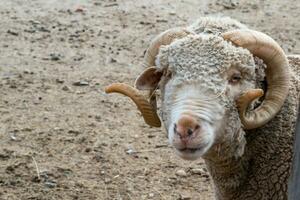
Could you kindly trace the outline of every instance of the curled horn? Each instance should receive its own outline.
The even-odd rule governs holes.
[[[146,52],[144,58],[143,67],[147,68],[153,66],[155,66],[155,59],[159,52],[159,48],[163,45],[167,45],[171,43],[176,39],[180,39],[192,33],[190,31],[189,33],[186,29],[182,28],[172,28],[158,35],[158,36],[154,38]],[[154,90],[150,90],[149,93],[149,100],[151,105],[156,109],[157,107],[156,97],[155,92]]]
[[[157,115],[156,111],[144,97],[144,96],[140,94],[138,90],[126,84],[122,83],[114,83],[105,88],[105,92],[107,93],[111,93],[115,92],[116,93],[120,93],[125,95],[132,99],[138,108],[141,112],[145,122],[149,125],[155,127],[160,127],[161,125],[160,119]]]
[[[259,107],[251,111],[247,111],[249,104],[256,98],[262,96],[262,91],[256,90],[257,89],[250,90],[243,94],[237,102],[241,121],[245,129],[254,129],[262,126],[272,119],[280,110],[288,94],[289,88],[289,65],[285,54],[281,47],[270,37],[263,33],[246,29],[248,30],[236,30],[227,32],[222,34],[223,38],[232,42],[238,46],[246,48],[254,55],[262,59],[267,66],[266,73],[267,83],[268,85],[264,100]]]
[[[138,90],[126,84],[120,83],[114,83],[104,89],[106,93],[110,93],[114,92],[123,94],[128,97],[132,99],[138,108],[141,112],[145,122],[149,125],[155,127],[161,127],[161,122],[157,114],[156,109],[156,99],[155,95],[152,95],[154,91],[150,91],[150,102],[142,95],[140,94]],[[174,41],[174,39],[181,38],[189,34],[185,29],[179,28],[175,28],[166,31],[156,37],[151,43],[145,54],[143,66],[147,68],[148,67],[155,66],[155,58],[159,51],[160,45],[167,45]]]

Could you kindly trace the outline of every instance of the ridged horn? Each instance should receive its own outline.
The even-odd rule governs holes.
[[[143,67],[147,68],[153,66],[155,66],[155,61],[157,54],[158,56],[160,46],[165,45],[172,43],[175,39],[179,39],[184,37],[191,33],[186,30],[187,29],[181,28],[172,28],[160,34],[152,40],[152,41],[145,54],[144,58]],[[154,93],[154,90],[150,90],[149,93],[149,100],[151,105],[155,108],[157,108],[157,104],[156,97]]]
[[[247,99],[253,99],[253,92],[247,92],[243,95],[239,101],[244,106],[241,106],[239,111],[242,124],[243,124],[245,129],[252,129],[257,128],[262,126],[271,120],[278,113],[282,106],[288,94],[290,82],[289,79],[290,76],[288,60],[283,50],[272,38],[265,34],[260,32],[246,29],[244,30],[236,30],[227,32],[222,34],[223,38],[232,42],[238,46],[248,49],[253,55],[257,56],[262,59],[267,66],[266,73],[267,81],[267,85],[268,85],[264,100],[261,105],[257,108],[251,111],[246,111],[248,106],[252,101],[248,101],[246,106],[242,101],[247,101]],[[256,95],[260,97],[260,94]]]
[[[182,38],[191,33],[189,32],[183,28],[172,28],[174,29],[170,29],[160,34],[152,40],[152,41],[149,47],[146,52],[145,56],[144,57],[144,61],[143,65],[145,68],[148,67],[155,66],[155,58],[157,55],[159,51],[160,46],[163,45],[167,45],[174,41],[175,39]]]
[[[246,118],[247,113],[247,109],[251,102],[263,96],[264,93],[262,89],[252,89],[247,91],[239,97],[236,101],[237,107],[239,111],[240,118],[242,119]],[[243,124],[243,121],[242,122]]]
[[[120,93],[131,98],[141,112],[145,122],[149,125],[155,127],[159,127],[161,126],[161,122],[156,112],[156,111],[144,97],[144,96],[140,94],[138,90],[126,84],[122,83],[113,83],[105,88],[105,92],[107,93],[111,93],[115,92],[116,93]]]

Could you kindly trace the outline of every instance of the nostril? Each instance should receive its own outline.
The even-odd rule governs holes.
[[[187,131],[189,137],[190,136],[193,134],[193,130],[189,128]]]
[[[197,125],[195,126],[195,130],[199,129],[200,127],[201,126]]]

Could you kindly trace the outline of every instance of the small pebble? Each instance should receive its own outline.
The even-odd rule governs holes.
[[[64,80],[58,79],[57,77],[56,82],[57,83],[61,83],[59,84],[64,83]]]
[[[12,35],[17,36],[19,35],[19,33],[11,30],[8,30],[7,33]]]
[[[75,86],[88,86],[89,84],[89,82],[85,81],[77,81],[72,84]]]
[[[85,94],[85,92],[83,91],[77,91],[74,93],[79,94]]]
[[[148,197],[149,196],[151,198],[153,198],[155,196],[154,193],[149,193]]]
[[[127,151],[126,149],[126,153],[130,155],[136,153],[136,151],[132,149],[128,149]]]
[[[62,56],[59,54],[54,53],[50,53],[49,57],[50,55],[50,60],[55,61],[56,61],[60,60]]]
[[[180,196],[179,200],[191,200],[191,196],[187,194],[180,194]]]
[[[71,91],[70,87],[69,87],[65,85],[65,86],[62,87],[62,90],[67,91]]]
[[[194,168],[196,169],[191,169],[192,174],[199,174],[197,175],[205,174],[205,171],[201,168]]]
[[[84,12],[86,10],[81,6],[77,6],[79,7],[75,8],[75,12]]]
[[[45,186],[47,186],[49,188],[53,188],[57,186],[56,182],[54,181],[49,181],[51,180],[45,182]]]
[[[112,63],[116,63],[118,61],[116,59],[112,58],[111,57],[109,61]]]
[[[22,72],[25,74],[31,74],[30,70],[26,69]]]
[[[10,135],[11,140],[16,141],[17,139],[14,135]]]
[[[54,127],[54,130],[57,131],[62,130],[62,129],[58,127]]]
[[[104,183],[106,184],[111,183],[111,179],[109,178],[105,178]]]
[[[180,177],[186,177],[187,175],[187,173],[182,169],[181,169],[177,171],[176,172],[175,174]]]

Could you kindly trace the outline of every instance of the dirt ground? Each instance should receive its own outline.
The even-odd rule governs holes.
[[[165,129],[148,128],[130,100],[120,95],[105,95],[102,89],[111,82],[120,82],[133,83],[138,73],[142,71],[141,63],[144,51],[153,37],[168,28],[188,25],[201,16],[213,15],[230,16],[241,21],[251,27],[269,34],[281,45],[288,54],[300,54],[300,1],[262,0],[245,1],[215,0],[208,1],[192,0],[173,1],[169,0],[101,0],[97,1],[87,0],[66,1],[56,0],[13,0],[9,1],[1,0],[0,5],[0,199],[14,200],[27,199],[35,200],[70,199],[116,199],[131,200],[154,199],[195,199],[200,200],[213,199],[213,191],[211,182],[202,159],[192,162],[184,161],[175,155],[168,144]]]

